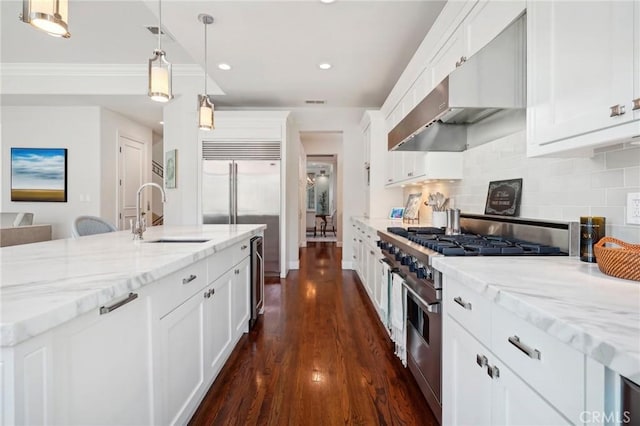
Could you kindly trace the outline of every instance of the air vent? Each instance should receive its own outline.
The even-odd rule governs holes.
[[[308,104],[317,104],[322,105],[320,104],[324,104],[327,102],[324,100],[305,100],[305,103]]]
[[[157,26],[148,26],[144,27],[152,34],[157,37],[159,31],[159,27]],[[164,40],[171,41],[173,41],[173,38],[165,31],[167,30],[162,30],[161,34],[162,34]]]

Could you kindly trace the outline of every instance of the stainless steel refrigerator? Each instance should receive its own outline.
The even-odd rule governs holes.
[[[203,224],[267,224],[264,237],[264,271],[265,275],[279,276],[280,270],[280,160],[211,160],[203,159]]]

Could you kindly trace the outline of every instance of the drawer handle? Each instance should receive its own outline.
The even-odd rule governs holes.
[[[625,114],[625,106],[623,105],[618,104],[610,107],[610,117],[620,116]]]
[[[488,361],[487,357],[483,355],[477,354],[476,357],[476,363],[481,367],[487,366],[488,365]]]
[[[514,346],[524,353],[530,358],[540,360],[541,358],[541,353],[537,349],[533,349],[521,342],[519,336],[515,335],[508,338],[508,341]]]
[[[216,289],[212,288],[211,289],[204,293],[204,297],[208,299],[209,298],[213,295],[215,294],[215,290]]]
[[[495,366],[488,366],[487,371],[487,373],[492,379],[499,378],[499,368]]]
[[[456,297],[452,300],[465,309],[468,310],[472,310],[472,305],[470,302],[466,302],[460,297]]]
[[[633,102],[633,106],[632,110],[640,110],[640,98],[637,98],[632,101]]]
[[[99,311],[100,315],[107,314],[134,300],[138,298],[138,294],[134,293],[129,293],[128,297],[125,299],[110,306],[102,306]]]
[[[185,278],[184,277],[182,281],[183,285],[191,282],[197,278],[197,276],[193,274],[192,273],[189,277]]]
[[[249,247],[246,245],[242,245],[241,248],[241,250],[245,250]]]
[[[375,252],[374,251],[370,251],[370,252],[371,255],[375,255]]]

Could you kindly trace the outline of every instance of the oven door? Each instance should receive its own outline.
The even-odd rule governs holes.
[[[405,281],[406,295],[407,354],[409,358],[409,366],[432,410],[438,415],[441,409],[441,355],[442,323],[440,310],[441,306],[439,301],[435,300],[431,303],[425,300],[414,291],[412,284]]]

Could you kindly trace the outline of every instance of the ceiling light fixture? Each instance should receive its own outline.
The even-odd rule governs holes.
[[[207,93],[207,26],[213,23],[214,19],[210,15],[204,14],[200,14],[197,19],[204,24],[204,29],[204,94],[198,95],[199,127],[202,130],[210,130],[214,129],[214,106],[211,102]]]
[[[22,21],[55,37],[70,38],[70,34],[68,31],[68,0],[23,0],[23,11],[20,17]]]
[[[218,67],[220,70],[224,70],[226,71],[231,70],[231,66],[229,64],[225,63],[220,63],[218,66]]]
[[[317,66],[321,69],[324,70],[328,70],[332,68],[332,65],[329,63],[321,63]]]
[[[328,4],[335,2],[335,0],[319,0],[323,3]]]
[[[166,55],[162,48],[162,26],[161,21],[162,13],[161,0],[159,2],[158,48],[154,50],[153,57],[148,60],[148,77],[149,85],[148,96],[153,100],[159,102],[167,102],[173,98],[172,91],[172,66],[166,59]]]

